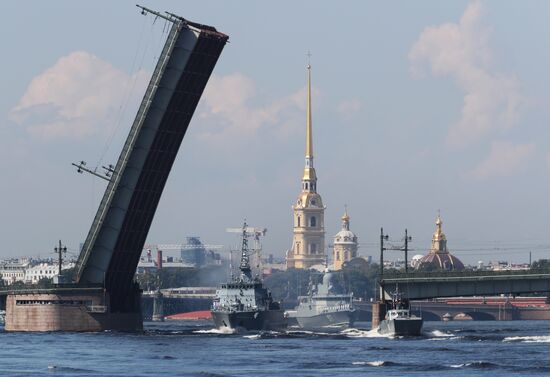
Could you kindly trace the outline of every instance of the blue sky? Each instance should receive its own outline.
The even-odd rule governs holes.
[[[534,259],[550,257],[548,186],[550,182],[549,104],[550,28],[546,20],[550,4],[538,1],[418,1],[277,2],[149,1],[142,5],[179,14],[189,19],[213,25],[231,36],[187,134],[159,206],[148,243],[179,243],[188,235],[200,235],[206,243],[230,244],[236,240],[224,232],[226,227],[238,226],[245,216],[252,225],[269,228],[264,244],[265,252],[282,255],[292,242],[291,206],[299,192],[305,141],[305,94],[307,51],[312,52],[314,149],[319,191],[327,206],[325,222],[328,240],[339,230],[344,204],[348,204],[352,229],[359,235],[362,255],[374,255],[381,225],[397,240],[407,226],[414,239],[414,253],[424,253],[429,246],[437,210],[441,210],[450,249],[467,262],[506,259],[525,262],[531,249]],[[0,106],[0,193],[2,256],[49,254],[60,237],[75,251],[86,236],[105,184],[94,177],[77,175],[69,163],[85,159],[90,166],[115,162],[162,42],[164,23],[140,15],[133,2],[15,1],[4,3],[0,40],[3,47]]]

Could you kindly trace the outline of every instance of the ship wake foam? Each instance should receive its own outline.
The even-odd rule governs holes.
[[[353,338],[390,338],[394,337],[390,335],[385,335],[378,333],[377,329],[365,330],[358,329],[354,328],[348,328],[350,329],[343,330],[340,334]]]
[[[193,333],[204,334],[211,334],[224,335],[228,335],[235,334],[237,330],[224,327],[220,328],[206,329],[197,330],[193,331]]]
[[[492,369],[500,367],[499,365],[490,362],[482,361],[473,361],[475,362],[470,362],[458,364],[453,364],[449,366],[452,368],[469,368],[486,369],[484,368]]]
[[[352,365],[361,365],[374,367],[393,366],[398,364],[393,362],[388,361],[378,360],[376,361],[356,361],[352,362]]]
[[[534,343],[550,343],[550,335],[544,335],[540,336],[521,336],[505,337],[502,342],[513,342]]]
[[[430,340],[438,341],[439,340],[451,340],[462,339],[462,337],[455,334],[447,333],[436,329],[426,334]]]

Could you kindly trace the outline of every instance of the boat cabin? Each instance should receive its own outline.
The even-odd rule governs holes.
[[[386,320],[390,320],[400,318],[409,318],[410,316],[410,311],[406,309],[391,309],[393,310],[389,310],[386,314]]]

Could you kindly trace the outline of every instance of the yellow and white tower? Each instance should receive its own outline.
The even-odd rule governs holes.
[[[306,145],[305,167],[301,185],[301,190],[296,203],[293,207],[294,216],[293,241],[292,248],[288,251],[286,256],[287,268],[308,269],[315,265],[322,265],[326,263],[325,244],[324,215],[325,207],[323,205],[321,197],[317,192],[317,178],[313,163],[312,122],[311,93],[311,67],[308,63],[307,69],[308,75],[307,98]]]
[[[342,230],[336,234],[334,238],[333,255],[333,269],[336,271],[342,269],[344,263],[348,262],[352,259],[357,257],[358,243],[357,237],[350,229],[349,222],[350,218],[347,212],[347,207],[344,214],[342,217]]]

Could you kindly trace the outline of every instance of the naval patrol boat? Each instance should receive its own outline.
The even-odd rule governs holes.
[[[327,268],[323,275],[321,283],[315,285],[310,278],[309,288],[307,296],[301,296],[298,298],[299,304],[293,311],[286,312],[290,320],[295,319],[299,328],[310,331],[335,332],[340,331],[352,326],[356,316],[356,312],[353,306],[353,293],[348,294],[338,285],[336,273],[330,272]]]
[[[397,292],[392,295],[392,300],[390,304],[390,308],[386,313],[384,320],[380,321],[377,332],[383,335],[398,336],[420,336],[423,324],[423,318],[410,314],[410,306],[408,300],[404,300],[398,292]]]
[[[247,225],[245,221],[242,232],[242,239],[241,256],[238,276],[232,277],[231,281],[220,286],[216,292],[211,311],[215,326],[221,329],[237,330],[242,329],[249,331],[260,330],[280,330],[286,328],[286,320],[280,304],[272,299],[271,293],[264,287],[261,279],[257,276],[253,277],[250,265],[250,251],[248,247],[248,240]]]

